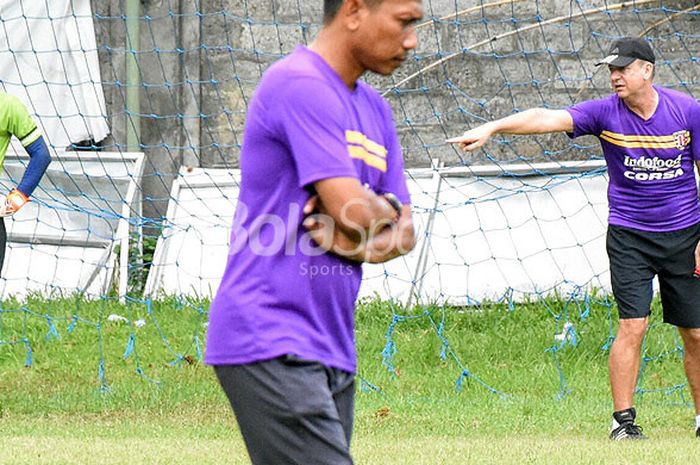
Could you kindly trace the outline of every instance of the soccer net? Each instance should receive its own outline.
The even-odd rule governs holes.
[[[4,296],[21,295],[24,288],[10,283],[41,279],[44,292],[60,287],[63,296],[77,294],[130,303],[148,324],[159,324],[152,303],[167,298],[194,313],[196,325],[176,343],[166,332],[159,332],[173,360],[183,360],[191,351],[199,355],[206,308],[191,302],[212,297],[223,271],[240,176],[237,168],[247,104],[265,69],[300,43],[309,43],[320,28],[321,2],[278,1],[154,2],[89,2],[85,0],[27,7],[3,1],[0,16],[5,31],[2,57],[10,57],[18,74],[2,79],[7,91],[19,93],[42,124],[58,120],[58,130],[44,130],[55,150],[70,147],[101,149],[87,157],[80,152],[72,159],[81,173],[55,165],[37,195],[37,208],[9,220],[11,232],[31,258],[18,258],[13,248],[4,267]],[[551,319],[551,352],[566,392],[566,371],[557,358],[561,350],[575,350],[577,331],[593,309],[610,313],[609,278],[604,243],[607,218],[606,173],[598,142],[588,137],[572,141],[562,134],[524,137],[498,136],[477,153],[465,155],[443,141],[483,122],[532,107],[561,108],[610,93],[607,70],[593,67],[615,38],[628,35],[648,38],[658,57],[655,82],[700,97],[699,7],[694,0],[580,1],[537,0],[454,1],[425,0],[425,21],[418,25],[419,48],[392,77],[365,76],[391,102],[404,152],[420,242],[412,254],[384,265],[366,266],[361,296],[387,300],[388,329],[383,361],[391,371],[399,347],[393,338],[406,320],[428,319],[441,348],[438,355],[453,362],[458,387],[466,377],[477,379],[490,389],[487,373],[471,373],[467,354],[454,351],[444,324],[454,306],[469,310],[487,302],[502,302],[507,309],[516,310],[519,302],[538,302]],[[97,231],[83,254],[71,259],[85,271],[69,271],[75,282],[65,282],[67,268],[54,265],[67,248],[77,246],[75,236]],[[42,110],[31,96],[35,88],[70,96],[67,104]],[[143,161],[126,161],[130,168],[117,175],[106,163],[105,150],[125,160],[130,152],[144,153]],[[89,159],[105,170],[104,183],[115,182],[111,192],[90,183],[93,177],[81,163]],[[109,311],[87,317],[76,310],[67,327],[84,321],[101,332]],[[131,324],[123,356],[130,357],[138,340],[137,318],[118,314]],[[19,314],[26,318],[48,319],[40,309],[0,309],[0,317]],[[51,243],[52,251],[39,253],[44,229],[72,239]],[[6,274],[28,260],[42,269],[41,273]],[[0,343],[29,341],[27,333],[9,336],[0,332]],[[75,81],[67,57],[87,65]],[[33,59],[36,79],[23,78],[25,62]],[[67,129],[82,125],[90,129],[79,137],[69,137]],[[54,67],[43,66],[41,61],[52,53],[62,59]],[[84,215],[80,226],[64,220],[69,212]],[[21,31],[24,43],[10,41],[9,29]],[[613,323],[608,334],[600,335],[602,349],[608,346]],[[88,106],[81,94],[101,95]],[[657,357],[649,346],[644,359],[650,363]],[[66,23],[77,32],[61,39]],[[110,129],[94,128],[95,121],[107,121]],[[91,41],[84,38],[84,30],[95,31]],[[92,90],[79,94],[76,89],[87,86]],[[75,180],[84,177],[90,189]]]

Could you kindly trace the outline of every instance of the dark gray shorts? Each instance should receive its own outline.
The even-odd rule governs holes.
[[[214,367],[217,377],[231,404],[253,465],[280,465],[284,464],[313,465],[345,465],[353,463],[349,451],[354,415],[354,374],[288,355],[283,357],[247,365],[227,365]]]
[[[610,261],[610,268],[613,293],[618,306],[620,318],[643,318],[650,314],[653,294],[652,279],[658,274],[664,321],[679,327],[688,328],[700,328],[700,279],[692,277],[695,267],[694,250],[700,238],[700,223],[681,230],[668,232],[650,232],[610,225],[608,229],[607,238],[607,250]]]

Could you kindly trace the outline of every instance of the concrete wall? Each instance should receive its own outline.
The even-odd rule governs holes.
[[[439,158],[450,164],[474,164],[489,159],[534,161],[587,158],[600,153],[596,141],[581,139],[575,147],[564,135],[518,138],[493,143],[484,151],[468,158],[441,142],[477,123],[534,106],[561,107],[609,93],[607,70],[594,68],[594,61],[604,55],[613,37],[624,35],[644,35],[652,40],[659,59],[656,81],[700,97],[700,9],[694,0],[662,1],[637,0],[618,10],[611,1],[516,0],[496,7],[485,1],[425,0],[426,24],[419,27],[420,46],[413,58],[391,77],[365,76],[368,81],[387,94],[393,106],[408,167],[428,166],[432,158]],[[171,182],[181,164],[206,167],[237,167],[247,102],[266,67],[301,43],[310,42],[319,28],[323,1],[263,0],[142,0],[140,49],[137,56],[140,70],[142,150],[148,154],[144,184],[145,215],[156,218],[164,216]],[[113,150],[126,150],[125,85],[125,0],[92,0],[104,83],[113,136],[108,142]],[[464,12],[456,17],[444,18],[457,12]]]

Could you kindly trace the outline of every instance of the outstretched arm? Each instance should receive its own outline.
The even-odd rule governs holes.
[[[448,143],[458,144],[463,151],[472,151],[484,145],[493,134],[516,134],[520,135],[549,133],[556,132],[573,132],[573,119],[568,111],[539,108],[533,108],[482,125],[467,131],[461,136],[455,137],[447,140]]]

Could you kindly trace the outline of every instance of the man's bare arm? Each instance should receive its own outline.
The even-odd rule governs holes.
[[[366,240],[373,234],[379,232],[383,226],[395,220],[398,215],[387,199],[364,187],[357,178],[345,177],[338,177],[319,181],[313,184],[318,195],[318,206],[313,210],[329,216],[334,222],[336,227],[343,232],[350,238],[357,241]]]
[[[467,131],[461,136],[448,139],[447,142],[457,144],[465,151],[472,151],[484,145],[493,134],[515,134],[519,135],[538,134],[557,132],[573,132],[573,119],[568,111],[539,108],[534,108],[493,121],[489,122]]]
[[[306,218],[304,224],[310,236],[318,246],[328,251],[353,261],[375,263],[382,263],[409,252],[415,247],[415,234],[410,207],[406,205],[402,206],[400,215],[396,221],[375,223],[376,231],[370,231],[362,238],[352,237],[337,226],[330,216],[319,212],[325,210],[318,197],[312,197],[305,207]]]

